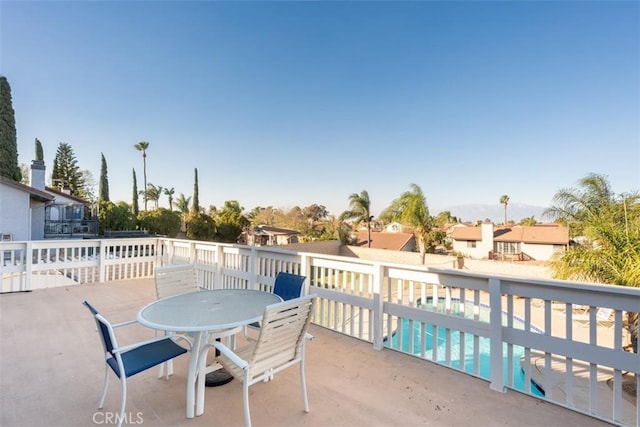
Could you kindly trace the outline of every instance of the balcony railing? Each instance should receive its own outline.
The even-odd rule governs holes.
[[[72,238],[95,237],[98,235],[99,220],[45,220],[44,227],[44,237],[47,239]]]
[[[159,238],[35,241],[0,243],[3,260],[0,266],[2,292],[25,291],[48,287],[152,277],[155,265],[194,263],[198,265],[201,286],[207,288],[248,288],[271,290],[276,272],[285,271],[307,275],[308,291],[319,295],[319,304],[313,320],[317,325],[369,342],[377,349],[385,347],[450,367],[454,370],[487,379],[491,389],[500,392],[512,389],[618,425],[638,425],[640,418],[640,402],[637,395],[631,397],[627,391],[629,384],[637,386],[640,381],[640,354],[630,352],[625,312],[638,312],[640,305],[640,289],[562,281],[508,277],[367,260],[265,247],[253,247]],[[606,326],[596,316],[596,308],[613,308],[613,315]],[[574,319],[575,307],[588,308],[591,315],[587,321]]]

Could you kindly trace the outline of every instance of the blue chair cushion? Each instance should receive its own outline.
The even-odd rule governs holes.
[[[178,356],[187,352],[188,350],[177,344],[170,338],[147,344],[128,351],[121,355],[125,371],[125,377],[129,377]],[[115,357],[111,357],[106,361],[118,377],[121,377]]]
[[[306,277],[304,276],[289,273],[281,272],[276,276],[273,293],[281,297],[285,301],[300,297],[302,292],[302,288]]]
[[[302,289],[306,276],[283,272],[279,272],[275,279],[273,293],[281,297],[285,301],[300,297],[302,292]],[[255,322],[247,326],[259,329],[261,326],[259,322]]]

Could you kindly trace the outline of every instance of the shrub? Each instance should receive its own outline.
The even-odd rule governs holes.
[[[164,208],[155,209],[155,210],[139,212],[138,221],[140,228],[146,230],[151,234],[164,235],[172,238],[177,236],[180,230],[181,224],[181,216],[179,212],[174,212]]]
[[[215,222],[211,216],[201,213],[190,213],[185,220],[186,232],[187,239],[209,241],[213,241],[216,234]]]
[[[119,202],[118,204],[108,201],[100,201],[99,216],[99,234],[103,236],[105,231],[130,230],[136,229],[137,220],[131,211],[130,206],[124,202]]]

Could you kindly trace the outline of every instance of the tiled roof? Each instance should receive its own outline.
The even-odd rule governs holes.
[[[562,226],[544,225],[540,226],[516,226],[510,229],[505,233],[495,237],[494,241],[511,242],[517,242],[543,244],[569,244],[569,233],[567,228]]]
[[[413,233],[387,232],[372,231],[371,232],[371,248],[380,249],[401,250],[407,246],[414,237]],[[358,246],[364,247],[368,247],[367,241],[368,235],[366,230],[360,230],[357,232]]]
[[[556,224],[543,224],[534,226],[522,226],[518,225],[511,227],[504,227],[494,228],[493,235],[494,241],[501,242],[518,242],[538,244],[569,244],[569,232],[567,228]],[[473,227],[455,227],[451,234],[451,239],[462,241],[482,241],[481,226],[475,226]]]
[[[456,240],[477,241],[481,241],[481,228],[476,226],[477,227],[458,227],[454,228],[451,234],[451,239]]]
[[[254,232],[255,234],[274,235],[293,235],[300,234],[298,231],[294,230],[274,227],[262,225],[255,227]]]

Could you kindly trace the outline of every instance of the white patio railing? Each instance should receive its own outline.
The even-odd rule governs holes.
[[[277,271],[287,271],[307,276],[307,290],[320,296],[313,323],[372,343],[377,350],[385,347],[438,363],[464,373],[486,379],[493,391],[512,389],[618,425],[638,426],[640,418],[640,399],[625,391],[640,382],[640,355],[629,351],[625,312],[640,312],[640,289],[635,288],[468,273],[460,271],[390,263],[264,247],[254,247],[158,238],[36,241],[0,243],[1,292],[29,291],[40,288],[152,277],[154,266],[189,262],[198,264],[201,286],[208,288],[252,288],[270,290]],[[612,308],[614,315],[605,321],[596,317],[597,308]],[[574,319],[573,311],[579,307],[591,313],[587,319]]]

